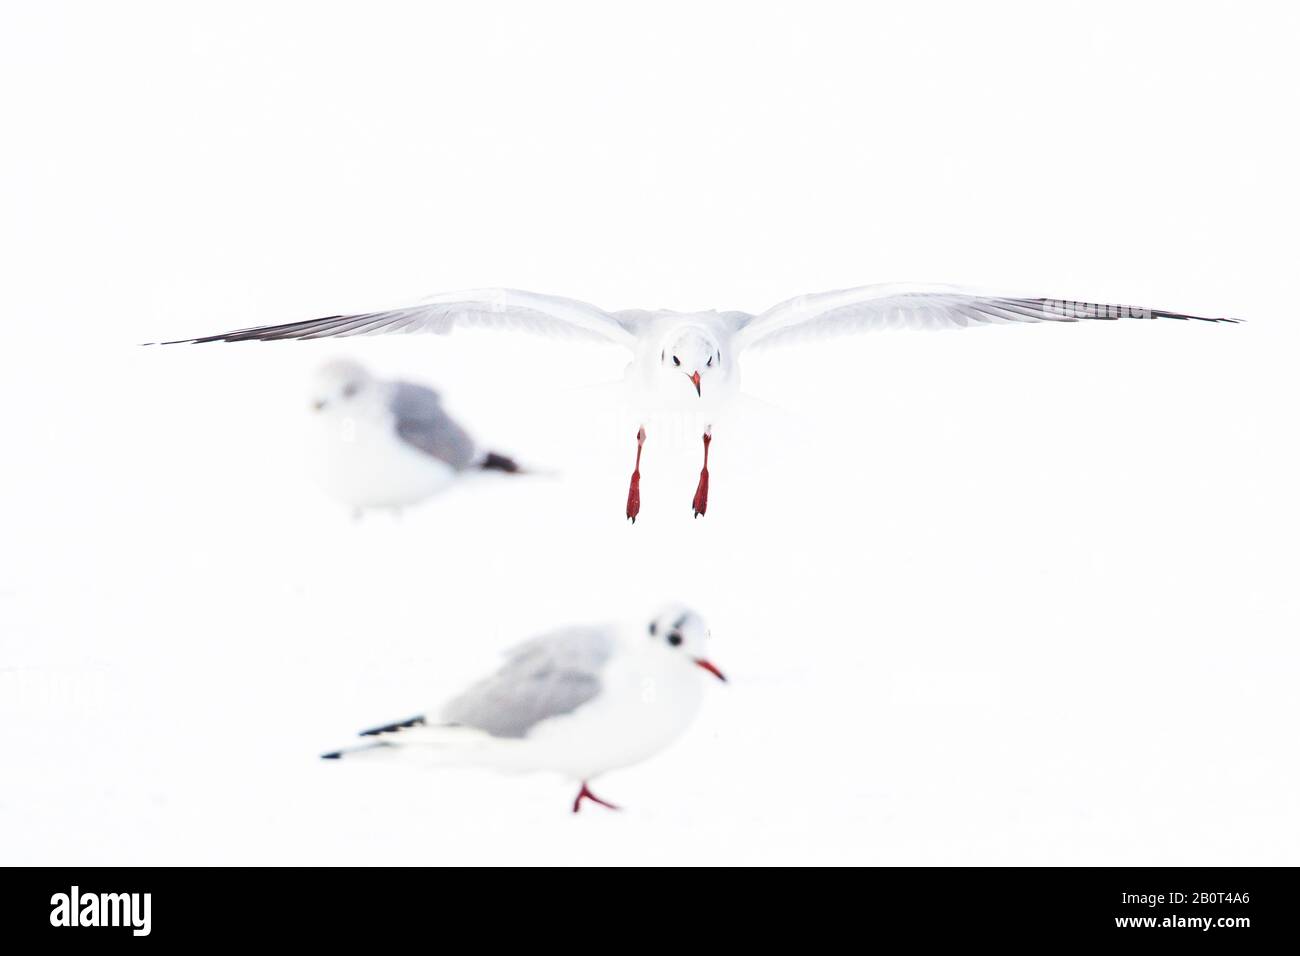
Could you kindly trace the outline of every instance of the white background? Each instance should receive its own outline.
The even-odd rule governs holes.
[[[6,3],[0,18],[0,379],[4,412],[0,507],[0,863],[464,862],[1297,864],[1297,411],[1297,13],[1275,4],[1109,4],[1069,4],[141,4]],[[1249,319],[1241,326],[1133,322],[860,337],[753,355],[743,367],[751,403],[714,441],[710,514],[691,521],[697,445],[648,444],[642,518],[633,529],[621,515],[634,445],[589,386],[620,376],[618,351],[500,335],[141,349],[136,343],[391,304],[438,291],[508,284],[608,306],[760,309],[794,294],[883,281],[952,282],[1022,294],[1113,301]],[[629,809],[567,814],[567,781],[317,761],[359,728],[419,711],[491,664],[502,647],[557,624],[639,616],[669,597],[704,611],[731,685],[714,687],[693,732],[655,761],[605,777],[597,791]],[[405,514],[356,522],[312,487],[299,455],[310,369],[339,353],[443,388],[456,412],[494,447],[561,472],[556,479],[486,479]]]

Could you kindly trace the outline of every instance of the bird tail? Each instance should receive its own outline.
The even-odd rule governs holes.
[[[320,759],[331,760],[359,757],[407,758],[423,763],[431,761],[442,763],[453,761],[469,747],[481,746],[485,738],[490,741],[490,737],[477,730],[452,723],[428,723],[423,715],[362,731],[360,736],[368,739],[354,746],[322,754]]]
[[[363,756],[378,750],[386,749],[389,745],[381,742],[363,744],[356,746],[322,754],[320,759],[329,760],[338,760],[347,757]]]
[[[488,452],[478,466],[485,471],[495,470],[513,474],[523,473],[523,469],[511,458],[492,452]]]
[[[421,739],[417,741],[394,741],[382,740],[364,743],[321,754],[321,760],[368,760],[378,758],[389,761],[404,761],[416,763],[424,763],[445,761],[450,755],[445,753],[447,741]]]

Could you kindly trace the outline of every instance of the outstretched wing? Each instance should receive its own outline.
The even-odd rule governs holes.
[[[376,312],[333,316],[279,325],[264,326],[163,343],[174,344],[299,339],[402,333],[448,334],[456,326],[473,326],[510,330],[520,330],[555,336],[575,336],[632,347],[635,340],[628,330],[603,310],[580,301],[510,289],[489,289],[441,294],[409,307]]]
[[[513,649],[504,665],[496,672],[449,702],[441,712],[440,721],[479,729],[495,737],[522,738],[541,721],[573,712],[596,696],[601,689],[600,674],[612,650],[610,634],[602,630],[591,628],[573,628],[535,638]]]
[[[890,329],[938,329],[1009,323],[1066,322],[1127,318],[1144,319],[1164,318],[1218,322],[1237,322],[1229,318],[1213,318],[1138,307],[1053,299],[987,296],[945,286],[890,285],[869,286],[797,297],[777,305],[744,324],[737,335],[740,348],[781,343],[804,337]]]

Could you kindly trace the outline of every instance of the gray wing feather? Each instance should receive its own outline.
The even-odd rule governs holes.
[[[473,439],[443,410],[439,394],[423,386],[403,382],[393,382],[389,406],[395,417],[396,432],[402,440],[457,470],[468,468],[474,460],[475,447]]]
[[[960,328],[993,324],[1129,319],[1168,319],[1231,323],[1239,320],[1223,317],[1209,317],[1149,308],[1067,300],[989,296],[948,287],[881,285],[796,297],[744,323],[739,333],[741,347],[775,344],[820,335],[895,329],[929,329]]]
[[[483,289],[440,294],[408,307],[357,314],[335,315],[310,320],[244,329],[179,341],[197,343],[223,341],[278,340],[403,333],[449,334],[455,326],[465,325],[508,330],[521,330],[564,337],[575,336],[634,347],[635,341],[622,326],[603,310],[581,301],[511,289]]]
[[[574,628],[535,638],[513,649],[504,665],[495,673],[448,703],[440,714],[445,722],[481,729],[494,737],[524,738],[534,726],[547,719],[571,713],[594,698],[601,691],[600,673],[612,650],[608,633],[594,628]]]

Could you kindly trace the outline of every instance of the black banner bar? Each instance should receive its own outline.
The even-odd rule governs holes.
[[[237,868],[105,869],[6,869],[0,915],[6,938],[49,944],[74,935],[83,944],[172,942],[238,943],[246,940],[373,944],[448,925],[456,937],[487,923],[496,946],[502,929],[546,934],[540,945],[585,944],[595,926],[616,918],[639,936],[667,931],[676,913],[701,926],[726,932],[841,928],[863,942],[891,937],[980,941],[1131,941],[1143,943],[1204,939],[1232,947],[1249,942],[1290,940],[1294,935],[1294,871],[1287,869],[860,869],[797,874],[782,870],[599,876],[576,869],[539,879],[536,873],[479,870],[450,873],[437,869],[241,869]],[[461,912],[480,919],[455,920]]]

